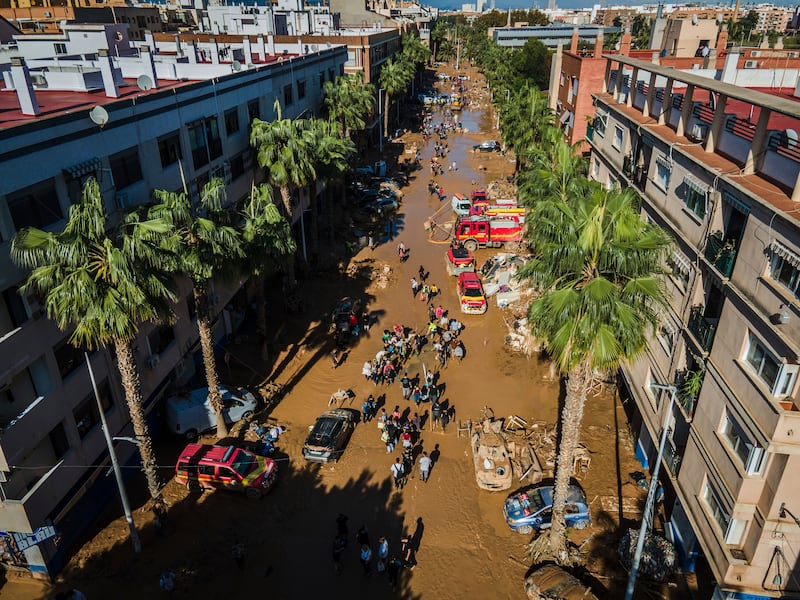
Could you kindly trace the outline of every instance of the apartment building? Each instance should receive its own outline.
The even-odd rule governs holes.
[[[106,476],[108,457],[82,351],[67,344],[67,335],[44,316],[36,297],[17,293],[26,276],[9,258],[10,240],[25,225],[57,231],[88,177],[97,177],[110,216],[148,200],[155,189],[179,190],[185,185],[195,195],[212,176],[226,180],[229,202],[240,202],[262,178],[249,145],[249,122],[254,118],[273,119],[275,99],[281,102],[286,117],[320,110],[324,83],[343,73],[347,52],[343,45],[308,51],[300,44],[275,44],[273,53],[255,45],[247,63],[234,62],[241,48],[224,56],[213,44],[178,43],[178,52],[156,53],[153,46],[133,46],[124,25],[68,25],[66,35],[26,37],[26,44],[52,48],[54,42],[69,45],[56,61],[35,48],[20,46],[19,53],[30,51],[31,58],[15,57],[4,73],[4,88],[0,94],[0,494],[0,560],[23,566],[38,575],[54,574],[63,566],[82,532],[109,499],[117,497],[112,478]],[[156,435],[161,427],[155,409],[169,385],[185,383],[202,361],[188,282],[183,284],[175,325],[145,325],[134,348],[141,379],[145,410]],[[131,436],[132,432],[113,357],[105,350],[91,356],[112,436]],[[239,285],[216,286],[213,296],[216,341],[232,333],[241,322],[247,302]],[[21,551],[13,540],[13,533],[29,533],[52,525],[57,535]],[[311,201],[306,191],[296,196],[296,232]],[[117,451],[122,462],[136,464],[135,446],[119,441]],[[128,477],[142,477],[138,469],[127,469]],[[97,49],[89,54],[86,43]]]
[[[602,87],[594,95],[597,113],[588,135],[591,146],[590,175],[599,182],[632,188],[640,195],[642,215],[670,232],[676,243],[668,260],[670,304],[644,356],[621,370],[638,456],[651,465],[663,427],[669,432],[661,479],[665,488],[666,533],[676,542],[684,569],[692,569],[699,552],[705,557],[717,582],[716,599],[799,598],[800,522],[793,515],[800,515],[800,422],[798,372],[800,357],[800,191],[800,149],[797,144],[800,127],[800,105],[794,89],[749,89],[628,57],[608,55]]]

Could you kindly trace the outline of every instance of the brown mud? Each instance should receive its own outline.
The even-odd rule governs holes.
[[[113,505],[52,587],[13,580],[0,589],[0,598],[51,598],[55,590],[79,588],[92,600],[160,597],[158,574],[169,569],[177,574],[176,598],[415,598],[437,600],[461,598],[521,598],[528,564],[525,536],[512,532],[501,517],[506,492],[490,493],[477,489],[467,437],[457,437],[457,422],[480,418],[482,407],[489,405],[499,418],[514,414],[531,421],[557,422],[560,388],[546,361],[515,354],[504,347],[508,315],[492,303],[484,316],[460,315],[455,293],[455,279],[445,274],[445,245],[430,242],[422,224],[442,206],[427,190],[433,141],[424,146],[419,133],[408,133],[385,148],[385,155],[413,158],[413,146],[421,149],[423,169],[414,173],[396,218],[394,239],[383,238],[375,250],[361,249],[352,261],[390,271],[386,280],[342,276],[333,269],[301,278],[304,313],[285,314],[277,289],[271,290],[269,310],[274,357],[267,367],[259,364],[257,346],[245,332],[231,342],[231,372],[220,366],[222,380],[253,386],[270,379],[283,385],[288,392],[267,416],[289,428],[278,444],[279,484],[266,498],[255,501],[233,493],[218,492],[193,495],[170,479],[164,491],[169,506],[167,535],[156,534],[142,493],[132,492],[138,504],[134,517],[141,530],[144,550],[134,557],[118,507]],[[401,451],[388,455],[374,423],[359,424],[340,463],[308,466],[300,455],[307,429],[337,389],[353,389],[356,410],[371,392],[390,409],[414,407],[401,399],[399,382],[390,387],[376,387],[361,376],[361,366],[381,348],[380,332],[400,322],[421,332],[427,322],[426,304],[412,298],[409,281],[423,264],[443,293],[432,301],[462,319],[467,356],[462,363],[451,362],[439,375],[446,387],[443,397],[457,412],[447,432],[424,430],[421,443],[429,453],[438,444],[441,454],[426,485],[415,475],[401,492],[394,493],[388,468]],[[582,437],[592,462],[580,480],[591,506],[593,526],[568,534],[582,548],[589,573],[583,578],[599,597],[621,597],[626,575],[615,560],[620,518],[632,523],[638,517],[644,495],[627,474],[640,468],[634,457],[623,408],[611,389],[589,397]],[[514,173],[513,157],[492,153],[476,154],[471,147],[486,139],[498,139],[483,77],[470,68],[473,105],[463,112],[462,120],[469,132],[449,135],[450,154],[443,164],[456,160],[459,170],[437,177],[449,198],[455,192],[468,194],[473,182],[480,187]],[[399,591],[391,592],[384,573],[363,577],[354,537],[360,525],[367,525],[374,550],[381,534],[389,539],[391,553],[398,552],[402,533],[414,536],[418,567],[401,572]],[[350,348],[343,364],[334,370],[330,359],[329,315],[338,297],[357,294],[365,299],[378,322]],[[349,515],[350,543],[344,552],[342,573],[334,573],[331,550],[339,512]],[[164,441],[159,448],[162,478],[169,479],[181,441]],[[410,377],[435,366],[431,355],[409,362]],[[240,570],[230,552],[236,540],[245,545],[246,559]],[[411,251],[408,263],[398,262],[397,245],[401,240]],[[490,250],[478,251],[479,265],[493,254]],[[240,442],[235,430],[230,441]]]

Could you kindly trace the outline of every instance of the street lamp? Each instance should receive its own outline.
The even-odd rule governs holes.
[[[113,469],[119,493],[122,506],[130,532],[131,541],[133,545],[134,551],[137,554],[141,552],[141,544],[137,530],[134,523],[130,507],[125,489],[120,466],[116,454],[108,427],[103,406],[102,405],[89,355],[85,352],[85,357],[101,422],[101,427],[105,438]],[[139,440],[134,440],[137,445]],[[118,438],[127,440],[130,438]]]
[[[678,388],[672,385],[650,384],[650,389],[665,390],[671,393],[670,400],[663,426],[656,462],[652,475],[641,524],[626,590],[625,600],[631,600],[635,589],[639,566],[643,551],[644,542],[652,513],[655,500],[656,489],[658,485],[659,473],[669,431],[669,422],[675,402]]]
[[[798,527],[800,527],[800,518],[797,517],[785,507],[785,502],[782,502],[779,509],[779,518],[784,519],[787,515],[792,518]]]

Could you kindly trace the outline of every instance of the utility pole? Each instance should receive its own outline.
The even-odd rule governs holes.
[[[101,427],[104,435],[111,461],[119,493],[122,506],[130,532],[131,541],[136,554],[141,553],[141,542],[133,518],[125,489],[120,467],[113,444],[112,438],[108,428],[104,410],[100,398],[89,355],[86,351],[84,354],[90,377],[98,410],[101,423]]]
[[[626,590],[625,600],[632,600],[646,536],[653,510],[660,469],[667,439],[670,429],[669,425],[675,403],[678,388],[671,385],[651,384],[650,387],[654,389],[669,391],[671,394],[665,417],[657,456],[651,479],[636,547],[633,559]]]

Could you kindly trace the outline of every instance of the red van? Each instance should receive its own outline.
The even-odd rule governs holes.
[[[244,492],[247,497],[258,498],[267,493],[274,484],[277,476],[277,467],[272,459],[263,457],[234,446],[225,446],[188,444],[180,454],[176,466],[176,480],[189,488],[212,489],[223,489]]]

